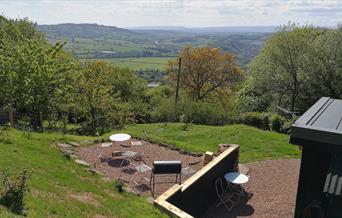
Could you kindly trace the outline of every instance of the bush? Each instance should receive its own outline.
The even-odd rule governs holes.
[[[253,112],[248,112],[250,113],[246,113],[241,117],[240,122],[241,123],[259,128],[260,129],[267,130],[271,129],[269,127],[269,117],[268,119],[269,114],[265,113]]]
[[[28,171],[24,169],[19,175],[19,176],[15,178],[11,178],[7,172],[1,171],[0,170],[0,175],[2,180],[3,186],[0,190],[0,204],[6,207],[12,211],[14,213],[18,214],[22,214],[24,207],[24,196],[26,191],[28,191],[27,185],[27,181],[29,177]]]
[[[115,181],[114,182],[114,187],[116,191],[120,193],[124,192],[123,186],[124,188],[124,183],[122,181],[118,180],[117,180]]]
[[[227,112],[225,111],[223,107],[218,104],[214,104],[209,102],[204,102],[194,101],[184,105],[184,110],[183,112],[186,117],[193,123],[197,124],[218,125],[223,125],[228,123],[229,121],[229,116]]]
[[[178,114],[179,108],[176,112],[173,99],[160,99],[160,100],[159,104],[152,108],[151,113],[152,122],[175,122],[179,121],[179,112]]]
[[[271,130],[275,131],[280,133],[283,132],[284,119],[280,116],[275,114],[271,118]]]

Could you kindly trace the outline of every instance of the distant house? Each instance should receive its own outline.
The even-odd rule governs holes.
[[[151,82],[152,83],[148,83],[147,86],[149,88],[154,88],[159,86],[160,84],[159,83]]]
[[[111,51],[101,51],[100,54],[115,54],[117,52]]]

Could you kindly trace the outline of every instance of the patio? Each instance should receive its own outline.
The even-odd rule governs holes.
[[[136,185],[133,181],[140,181],[144,177],[150,179],[151,170],[141,174],[133,170],[122,170],[121,164],[123,160],[122,158],[115,158],[111,156],[114,151],[130,152],[134,152],[143,157],[144,163],[151,168],[154,160],[180,160],[182,163],[182,168],[188,167],[190,162],[193,170],[198,171],[203,165],[203,156],[195,156],[182,153],[176,150],[171,150],[170,148],[144,141],[132,139],[122,142],[114,142],[113,145],[105,144],[110,147],[102,147],[97,144],[95,144],[89,147],[82,147],[77,149],[76,153],[80,158],[93,166],[96,162],[95,169],[104,174],[104,176],[110,179],[116,179],[120,178],[125,184],[129,190],[142,195],[150,195],[151,191],[149,187],[149,182],[146,180],[142,180],[141,185]],[[161,194],[174,185],[175,175],[158,175],[156,178],[156,182],[161,182],[168,181],[171,183],[157,183],[155,187],[155,197]],[[124,159],[123,167],[127,167],[130,162],[136,165],[141,164],[141,163],[130,158],[129,162]],[[182,174],[182,182],[186,180],[189,176]],[[99,155],[103,156],[99,159]]]
[[[126,167],[129,163],[121,159],[112,157],[112,153],[119,150],[123,152],[134,152],[142,156],[145,164],[151,168],[154,160],[181,160],[183,168],[188,167],[190,162],[195,165],[190,165],[196,172],[200,170],[205,172],[195,176],[184,183],[190,176],[182,175],[182,187],[192,187],[195,184],[203,183],[204,187],[213,188],[208,186],[208,182],[204,182],[205,178],[218,178],[213,175],[220,171],[225,172],[230,170],[226,166],[232,166],[235,157],[234,148],[227,153],[225,157],[217,158],[216,161],[203,168],[203,156],[197,156],[191,155],[156,144],[145,141],[139,141],[135,139],[131,139],[124,142],[107,143],[103,148],[100,144],[95,144],[89,147],[81,147],[77,149],[77,155],[85,161],[93,166],[107,178],[112,179],[120,179],[125,182],[127,188],[132,191],[140,195],[148,196],[152,195],[148,180],[142,180],[142,185],[136,185],[133,181],[140,181],[142,176],[149,179],[152,171],[148,171],[141,174],[133,170],[131,171],[122,170],[121,163]],[[204,218],[219,217],[232,217],[293,217],[299,172],[300,164],[300,160],[269,160],[245,164],[249,169],[250,181],[243,186],[247,192],[253,193],[253,197],[248,200],[243,200],[229,212],[223,205],[216,207],[217,202],[206,206],[200,217]],[[155,197],[161,196],[161,197],[175,188],[175,175],[162,175],[157,177],[157,181],[170,181],[170,183],[160,183],[155,186]],[[181,201],[175,200],[180,197],[167,197],[164,202],[182,205]],[[197,190],[193,194],[190,188],[187,195],[180,198],[196,200]],[[214,202],[218,198],[212,195],[210,202]],[[140,164],[133,159],[129,160],[134,164]],[[203,182],[200,182],[202,177],[204,178]],[[184,208],[192,206],[189,205]]]

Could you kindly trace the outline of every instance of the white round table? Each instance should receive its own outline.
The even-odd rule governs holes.
[[[230,183],[234,184],[238,184],[239,185],[247,183],[249,179],[249,177],[243,174],[236,172],[229,172],[224,175],[225,180]]]
[[[116,134],[112,135],[109,137],[110,141],[115,142],[120,142],[129,140],[131,137],[130,135],[123,133],[118,133],[120,134]]]

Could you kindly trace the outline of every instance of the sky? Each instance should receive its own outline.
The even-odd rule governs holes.
[[[12,0],[10,1],[0,0],[0,14],[12,18],[20,18],[27,17],[31,20],[40,24],[75,23],[94,23],[122,27],[155,26],[174,26],[197,27],[242,26],[277,26],[286,24],[290,21],[300,24],[310,24],[324,26],[335,26],[342,21],[342,0],[234,0],[126,0],[25,0]]]

